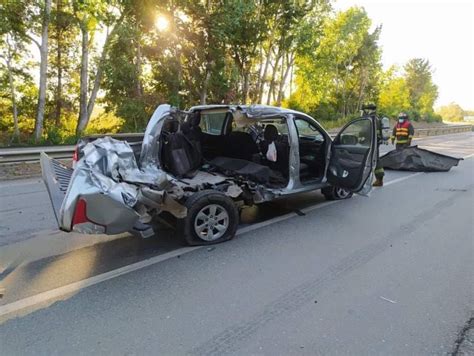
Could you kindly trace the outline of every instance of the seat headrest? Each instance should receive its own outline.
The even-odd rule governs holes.
[[[268,141],[274,141],[278,139],[279,135],[279,134],[277,129],[275,125],[269,124],[265,126],[264,133],[264,139]]]
[[[163,129],[161,130],[171,133],[177,132],[179,127],[179,122],[173,119],[169,120],[165,120],[164,124],[163,125]]]
[[[181,124],[181,131],[185,134],[189,134],[191,131],[191,124],[187,122],[185,122]]]
[[[201,121],[201,117],[199,112],[196,112],[191,114],[189,122],[191,126],[196,127],[194,126],[199,126]]]

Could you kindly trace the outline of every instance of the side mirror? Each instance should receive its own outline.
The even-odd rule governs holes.
[[[340,139],[340,143],[343,145],[357,145],[359,142],[359,140],[357,136],[353,135],[342,135]]]

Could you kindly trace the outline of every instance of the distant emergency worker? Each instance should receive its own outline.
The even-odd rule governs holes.
[[[396,149],[402,149],[411,145],[411,142],[414,135],[414,127],[410,122],[407,114],[403,112],[399,114],[397,124],[394,126],[391,138],[392,145],[396,139]]]
[[[388,144],[388,140],[390,136],[390,128],[389,119],[385,117],[381,118],[377,117],[376,110],[376,106],[372,104],[362,106],[362,116],[367,116],[375,118],[377,138],[377,152],[376,150],[377,157],[376,166],[374,170],[375,181],[372,186],[380,187],[383,186],[384,169],[380,161],[380,144]],[[370,137],[369,133],[366,137]]]
[[[380,161],[380,144],[388,144],[388,140],[390,133],[390,128],[389,119],[385,117],[381,118],[377,118],[376,125],[377,123],[377,160],[375,169],[374,174],[376,179],[372,186],[379,187],[383,187],[383,179],[385,174],[384,169]]]

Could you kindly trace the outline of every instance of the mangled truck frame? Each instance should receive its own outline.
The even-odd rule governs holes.
[[[231,239],[235,234],[239,220],[240,208],[304,192],[320,189],[328,199],[347,199],[355,192],[366,195],[371,188],[372,173],[376,158],[376,115],[362,116],[346,125],[333,140],[317,121],[305,114],[291,110],[268,106],[211,105],[194,107],[187,111],[182,111],[167,105],[159,105],[148,123],[139,153],[125,141],[104,137],[88,143],[82,148],[81,157],[73,171],[43,153],[41,159],[43,174],[60,230],[87,233],[116,234],[128,231],[147,237],[153,235],[153,221],[157,218],[173,221],[181,238],[190,245],[217,243]]]

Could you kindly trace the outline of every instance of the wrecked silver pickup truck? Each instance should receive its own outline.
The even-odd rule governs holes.
[[[239,220],[239,212],[243,207],[270,201],[290,195],[320,189],[327,199],[347,199],[355,192],[366,195],[371,189],[372,174],[376,161],[377,142],[375,117],[369,115],[360,117],[346,125],[333,140],[317,121],[305,114],[287,109],[267,106],[207,105],[194,107],[187,111],[182,111],[167,105],[160,105],[151,117],[145,132],[140,152],[135,152],[127,142],[107,137],[97,139],[83,147],[82,156],[73,170],[42,153],[41,160],[43,177],[49,193],[60,230],[85,233],[116,234],[129,231],[146,238],[153,235],[152,223],[155,218],[173,221],[181,238],[189,245],[210,244],[230,240],[235,234]]]

